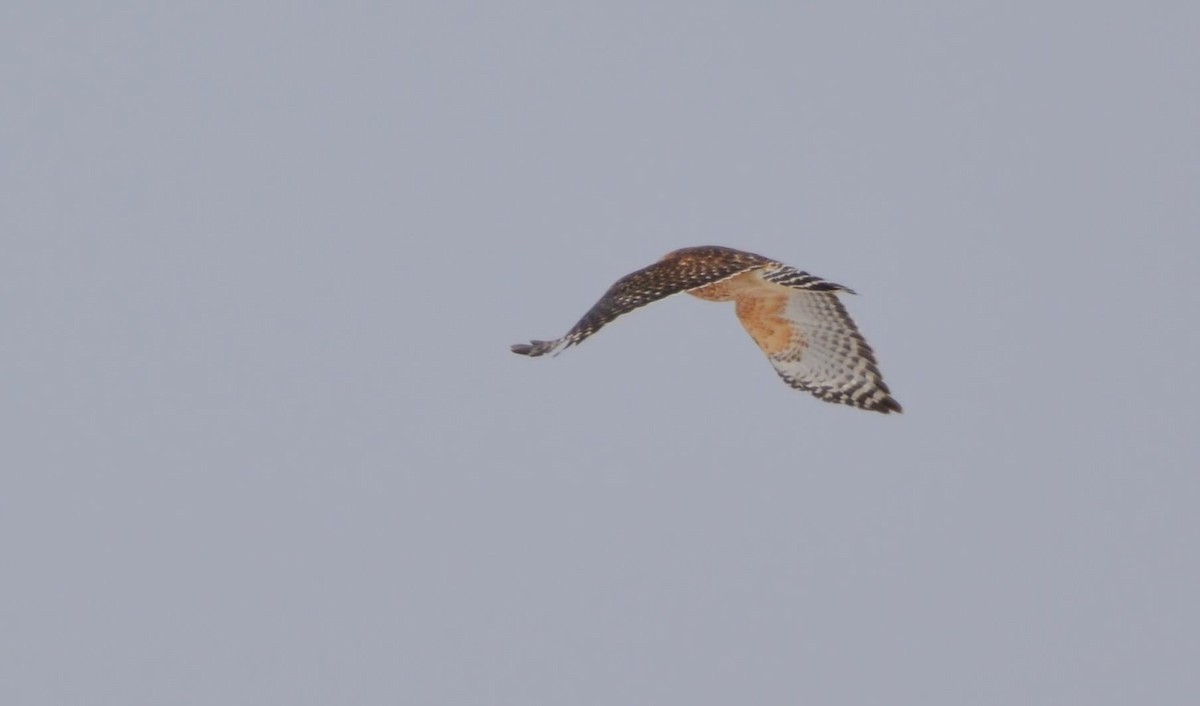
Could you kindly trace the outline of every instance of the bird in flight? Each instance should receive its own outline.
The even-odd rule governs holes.
[[[838,293],[854,291],[756,254],[719,246],[700,246],[673,251],[655,263],[619,279],[566,335],[555,340],[513,345],[512,352],[536,358],[578,344],[621,315],[681,291],[708,301],[734,301],[740,322],[767,357],[785,383],[825,401],[883,413],[903,411],[884,382],[872,350],[838,298]]]

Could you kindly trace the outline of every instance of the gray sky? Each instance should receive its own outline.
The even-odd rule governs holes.
[[[1024,704],[1195,704],[1200,696],[1200,456],[1196,264],[1200,262],[1200,5],[1163,3],[533,3],[7,3],[0,12],[0,387],[0,702],[7,704]],[[678,247],[714,243],[759,252],[859,290],[849,302],[906,414],[887,417],[821,403],[782,385],[727,306],[678,297],[630,315],[556,360],[513,357],[509,343],[562,335],[616,278]]]

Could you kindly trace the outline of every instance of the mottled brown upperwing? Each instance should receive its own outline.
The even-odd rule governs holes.
[[[565,336],[554,341],[533,341],[529,344],[518,344],[511,347],[514,353],[538,357],[563,345],[577,345],[611,321],[624,314],[668,296],[707,285],[762,266],[771,261],[755,254],[718,246],[701,246],[674,251],[658,262],[629,274],[617,281]]]

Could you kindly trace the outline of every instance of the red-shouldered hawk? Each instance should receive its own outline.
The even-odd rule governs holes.
[[[885,413],[902,411],[881,376],[873,352],[837,297],[838,292],[855,293],[849,289],[761,256],[721,246],[702,246],[675,250],[656,263],[619,279],[563,338],[513,345],[513,353],[535,357],[578,344],[621,315],[681,291],[709,301],[734,301],[739,321],[769,359],[781,378],[790,386],[808,392],[822,400]]]

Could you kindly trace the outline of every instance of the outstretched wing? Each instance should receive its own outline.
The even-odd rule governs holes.
[[[691,248],[673,253],[656,263],[626,276],[617,281],[565,336],[552,341],[535,341],[511,346],[514,353],[536,357],[556,350],[578,344],[621,315],[671,295],[705,286],[763,266],[771,262],[760,256],[731,249],[712,246],[703,248]]]
[[[893,398],[880,372],[873,352],[835,293],[846,288],[813,278],[816,283],[809,288],[781,282],[787,289],[769,285],[739,296],[736,303],[739,320],[767,356],[781,378],[792,387],[808,392],[822,400],[885,413],[901,412],[901,406]],[[771,275],[764,273],[763,279],[767,281]]]

